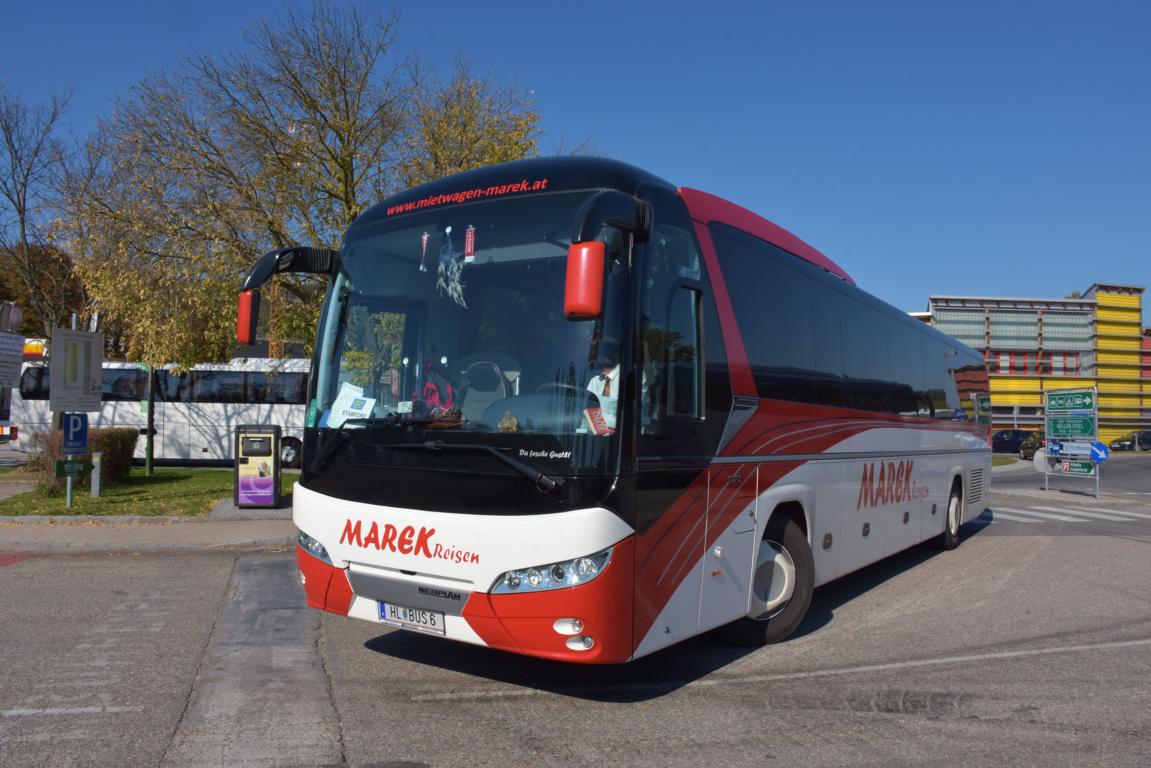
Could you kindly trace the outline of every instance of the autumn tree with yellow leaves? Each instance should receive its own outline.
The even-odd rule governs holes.
[[[343,231],[364,208],[409,185],[484,164],[536,155],[538,118],[528,96],[457,66],[446,86],[422,75],[416,61],[396,55],[397,18],[323,1],[250,29],[244,52],[191,58],[177,71],[148,78],[116,110],[68,170],[65,198],[71,249],[86,288],[103,316],[122,323],[132,358],[153,362],[191,363],[228,357],[233,347],[235,301],[244,273],[265,250],[298,244],[338,248]],[[265,295],[268,338],[311,341],[325,280],[316,277],[281,276]]]

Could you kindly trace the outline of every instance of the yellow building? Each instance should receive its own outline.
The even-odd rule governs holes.
[[[938,296],[930,297],[930,320],[937,328],[984,353],[990,372],[993,428],[1014,428],[1043,429],[1043,394],[1045,390],[1095,386],[1099,396],[1099,438],[1106,442],[1134,430],[1151,429],[1151,357],[1143,351],[1142,287],[1095,283],[1079,299],[1033,299]]]

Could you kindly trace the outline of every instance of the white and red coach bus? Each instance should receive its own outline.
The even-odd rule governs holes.
[[[956,547],[963,521],[981,513],[990,467],[988,432],[972,405],[988,386],[979,354],[858,289],[845,271],[800,239],[739,206],[611,160],[565,158],[529,160],[470,171],[402,193],[364,212],[351,226],[340,249],[289,248],[269,253],[252,268],[241,293],[238,338],[249,343],[255,331],[260,286],[279,271],[330,276],[310,377],[303,468],[294,496],[299,568],[309,605],[335,613],[523,654],[577,662],[623,663],[721,625],[737,640],[760,643],[783,640],[802,622],[814,588],[929,538]]]

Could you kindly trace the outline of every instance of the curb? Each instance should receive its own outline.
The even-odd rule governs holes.
[[[208,515],[192,516],[166,516],[112,515],[108,516],[88,515],[1,515],[0,526],[39,525],[137,525],[202,524],[224,522],[265,522],[291,520],[291,515],[214,518]]]
[[[1027,468],[1034,469],[1033,463],[1029,460],[1022,460],[1016,459],[1013,464],[994,467],[991,470],[993,474],[1009,473],[1022,471]]]

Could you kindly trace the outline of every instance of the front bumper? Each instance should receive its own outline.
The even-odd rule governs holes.
[[[633,622],[634,535],[615,544],[611,561],[598,577],[587,583],[563,589],[517,594],[464,593],[458,605],[446,604],[429,606],[445,612],[445,638],[537,657],[581,663],[621,663],[629,660],[634,653]],[[297,547],[297,561],[309,607],[378,623],[390,630],[392,626],[379,622],[379,601],[393,601],[402,605],[421,599],[412,595],[419,582],[377,574],[365,576],[364,571],[339,568]],[[591,647],[582,650],[572,648],[568,641],[574,636],[569,628],[574,618],[583,626],[578,635],[591,638]],[[447,592],[437,588],[421,592]],[[352,583],[359,585],[360,593],[353,589]]]

